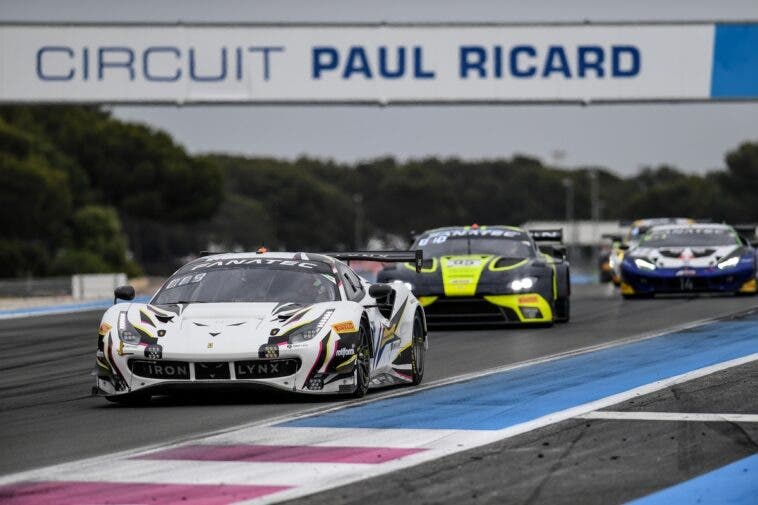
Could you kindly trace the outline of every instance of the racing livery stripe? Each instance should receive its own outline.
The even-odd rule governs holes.
[[[57,505],[73,505],[111,503],[117,504],[138,503],[159,503],[163,505],[224,505],[256,498],[287,489],[281,486],[177,484],[164,484],[105,482],[60,482],[49,481],[45,482],[29,482],[9,485],[0,487],[0,497],[4,505],[37,505],[41,503],[49,503]]]
[[[284,463],[288,462],[307,463],[339,463],[362,464],[379,464],[423,451],[426,449],[414,448],[323,446],[295,446],[238,444],[236,445],[194,445],[184,446],[141,456],[137,459],[158,460],[228,461],[247,462],[263,462]]]

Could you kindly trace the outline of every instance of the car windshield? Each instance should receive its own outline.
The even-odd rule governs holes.
[[[199,272],[187,272],[181,270],[171,277],[167,281],[152,300],[152,304],[197,303],[262,302],[285,302],[303,304],[334,301],[339,299],[335,278],[331,273],[316,272],[277,268],[267,268],[244,266],[216,268]]]
[[[425,258],[455,255],[478,254],[490,254],[510,258],[524,258],[533,256],[534,252],[531,241],[526,239],[499,237],[498,238],[469,236],[458,236],[452,237],[443,235],[434,237],[420,238],[411,249],[421,248]]]
[[[719,246],[735,245],[739,243],[736,235],[732,230],[724,228],[676,228],[672,229],[654,230],[644,236],[640,243],[640,247],[660,248],[665,247],[696,247]]]

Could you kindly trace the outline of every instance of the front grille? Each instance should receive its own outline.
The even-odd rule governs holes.
[[[272,378],[283,377],[295,374],[298,370],[301,363],[299,359],[277,359],[275,360],[252,360],[238,361],[234,362],[235,375],[239,379],[249,379]]]
[[[189,363],[180,361],[161,361],[139,360],[130,360],[128,364],[131,371],[136,375],[148,378],[161,379],[168,379],[189,380],[190,376],[189,371]]]
[[[652,288],[657,292],[668,293],[689,292],[705,292],[720,291],[731,288],[737,289],[734,285],[738,280],[735,276],[729,275],[720,275],[722,276],[702,277],[693,276],[689,277],[664,278],[642,277],[638,280],[639,286]]]
[[[428,324],[448,324],[477,322],[478,323],[495,323],[518,322],[519,318],[512,309],[498,306],[488,302],[482,298],[441,298],[424,308]]]
[[[214,380],[229,379],[231,378],[229,364],[228,362],[199,362],[195,364],[195,380]]]

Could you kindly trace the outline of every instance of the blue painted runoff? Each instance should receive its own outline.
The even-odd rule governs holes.
[[[621,346],[502,372],[462,382],[421,391],[405,396],[386,399],[354,407],[286,422],[278,426],[368,428],[487,430],[498,430],[619,393],[660,380],[758,352],[758,316],[743,319],[709,324],[692,329]],[[471,352],[486,352],[486,349],[472,349]]]
[[[724,24],[715,26],[714,47],[711,83],[711,98],[753,98],[758,97],[758,24]]]
[[[704,504],[755,505],[758,501],[758,453],[695,478],[636,500],[629,503],[636,505]]]
[[[106,309],[113,304],[113,299],[101,300],[78,303],[33,307],[3,310],[0,310],[0,319],[4,316],[14,316],[18,317],[22,316],[45,315],[60,314],[70,312],[76,312],[88,310]],[[150,296],[143,296],[135,298],[132,302],[137,303],[146,303],[150,298]],[[119,299],[118,303],[126,303]]]

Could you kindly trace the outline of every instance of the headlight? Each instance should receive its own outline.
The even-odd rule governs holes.
[[[655,270],[656,267],[655,264],[645,259],[641,258],[635,258],[634,261],[635,265],[640,269],[651,270]]]
[[[125,343],[133,344],[137,344],[140,342],[141,338],[139,334],[129,322],[127,319],[127,312],[120,312],[118,320],[118,334],[121,341]]]
[[[527,278],[518,279],[511,281],[510,286],[513,291],[519,291],[531,289],[534,285],[534,278],[525,277]]]
[[[733,256],[718,263],[717,266],[721,270],[734,267],[735,266],[739,263],[740,259],[741,258],[737,256]]]
[[[322,330],[335,311],[331,309],[324,312],[320,318],[304,325],[296,329],[290,334],[288,336],[289,343],[297,343],[311,340]]]

